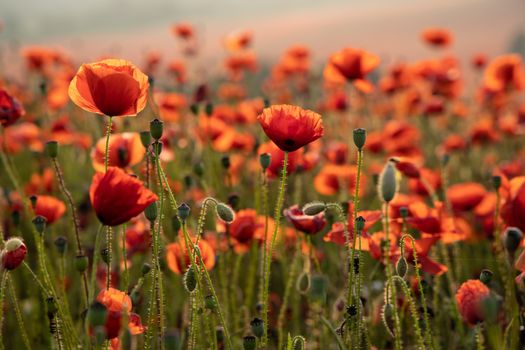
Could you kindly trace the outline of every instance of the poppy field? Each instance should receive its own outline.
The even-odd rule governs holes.
[[[137,61],[105,54],[86,62],[52,46],[24,46],[16,53],[23,71],[15,78],[3,64],[0,74],[0,349],[273,349],[284,350],[317,349],[335,350],[376,349],[525,349],[525,64],[522,54],[510,52],[494,55],[472,52],[466,65],[453,54],[454,32],[444,27],[426,27],[412,38],[430,52],[432,57],[388,62],[371,49],[342,44],[318,64],[309,46],[293,43],[272,62],[260,59],[253,45],[258,36],[248,29],[233,32],[222,39],[217,73],[202,80],[199,59],[200,28],[182,20],[168,28],[177,52],[169,58],[152,51]]]

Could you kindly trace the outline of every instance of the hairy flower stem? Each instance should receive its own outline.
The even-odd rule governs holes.
[[[112,254],[112,228],[111,226],[107,226],[106,230],[106,234],[107,256],[107,267],[106,284],[106,288],[108,291],[111,286],[111,276]]]
[[[156,237],[154,237],[153,253],[156,257],[155,259],[156,263],[155,267],[157,271],[156,279],[157,277],[156,286],[157,290],[156,294],[157,298],[157,306],[159,329],[159,337],[160,347],[162,350],[163,344],[162,345],[164,329],[164,311],[163,278],[159,260],[160,248],[160,237],[162,230],[163,209],[164,201],[164,189],[161,172],[160,159],[160,153],[159,144],[156,142],[155,157],[155,161],[157,173],[157,178],[159,185],[159,198],[160,196],[158,219],[157,228],[158,226]],[[168,186],[167,182],[165,186]]]
[[[77,246],[77,256],[83,256],[84,253],[80,238],[80,230],[78,217],[75,204],[72,196],[70,192],[66,186],[61,168],[57,158],[53,156],[52,161],[56,176],[57,177],[60,189],[67,201],[71,211],[75,235],[76,242]],[[85,296],[86,308],[89,303],[89,295],[88,286],[87,273],[85,270],[82,274],[82,282]]]
[[[484,350],[485,348],[484,344],[483,329],[483,323],[478,323],[475,328],[476,350]]]
[[[265,272],[263,296],[263,301],[262,315],[264,323],[264,334],[262,338],[261,345],[262,347],[266,347],[268,343],[268,321],[269,287],[269,281],[271,273],[271,258],[272,258],[275,241],[280,228],[280,223],[285,192],[287,174],[288,158],[288,152],[285,152],[284,157],[279,190],[277,201],[274,214],[274,218],[275,224],[271,242],[268,251],[265,252]]]
[[[110,137],[112,129],[112,117],[110,116],[107,117],[109,118],[108,121],[106,131],[106,138],[105,151],[104,166],[105,172],[107,172],[109,161],[109,145]]]
[[[264,216],[265,220],[264,233],[264,240],[261,246],[260,263],[260,274],[259,293],[258,298],[261,303],[264,299],[264,291],[266,271],[266,258],[268,250],[268,228],[269,216],[268,201],[269,189],[268,180],[265,172],[263,171],[261,179],[261,188],[262,206],[261,211]]]
[[[4,270],[0,272],[2,273],[0,284],[0,350],[4,350],[4,345],[3,340],[2,333],[4,317],[4,303],[5,293],[8,275],[8,270]]]
[[[16,318],[18,325],[18,330],[24,344],[25,348],[30,350],[31,347],[27,333],[22,316],[19,306],[15,289],[14,283],[8,274],[8,272],[5,272],[10,296],[11,303],[15,313]]]

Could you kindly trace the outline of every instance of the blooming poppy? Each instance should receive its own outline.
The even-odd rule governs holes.
[[[25,114],[25,110],[18,100],[13,97],[4,89],[0,89],[0,124],[4,127],[14,124],[19,118]]]
[[[132,308],[132,302],[130,297],[124,292],[114,288],[108,288],[110,289],[105,289],[100,292],[97,297],[97,301],[104,305],[108,312],[105,325],[107,339],[113,339],[118,337],[120,333],[122,315],[124,314],[128,316],[128,329],[132,335],[142,334],[146,328],[141,323],[140,316],[131,312]]]
[[[13,270],[17,268],[24,260],[27,253],[27,248],[22,239],[16,237],[12,237],[6,241],[4,245],[4,249],[0,253],[0,257],[1,265],[4,269],[9,270]]]
[[[473,182],[467,182],[450,186],[447,190],[447,197],[454,211],[467,211],[473,208],[481,202],[484,197],[486,193],[485,188],[481,185],[477,183]]]
[[[464,321],[472,325],[473,325],[484,320],[483,309],[483,303],[490,294],[489,288],[479,280],[468,280],[461,285],[455,296],[459,311]]]
[[[445,47],[450,45],[452,41],[452,34],[447,30],[443,28],[427,28],[421,33],[421,37],[423,41],[430,45],[437,47]]]
[[[101,61],[82,65],[72,80],[69,86],[69,96],[74,103],[81,108],[87,111],[111,117],[124,116],[132,116],[136,115],[144,109],[147,101],[147,95],[149,86],[148,77],[135,66],[131,62],[119,59],[107,59]]]
[[[251,45],[253,38],[253,33],[250,31],[243,30],[245,31],[237,31],[229,34],[224,40],[224,44],[227,49],[231,51],[237,51],[242,50],[247,48]]]
[[[322,230],[326,224],[324,212],[311,216],[304,214],[297,204],[292,206],[293,207],[288,208],[283,211],[283,215],[290,221],[295,228],[301,232],[308,234],[315,234]]]
[[[182,233],[180,233],[176,242],[166,245],[166,256],[168,267],[174,272],[182,275],[191,264],[190,258],[183,238],[181,238]],[[211,270],[215,264],[215,253],[210,244],[206,240],[201,238],[199,241],[198,246],[200,250],[202,260],[207,270]],[[196,239],[194,236],[190,238],[194,243]],[[196,264],[198,261],[196,257]]]
[[[510,89],[521,90],[525,88],[525,72],[520,54],[509,54],[500,56],[491,61],[484,71],[484,86],[491,91],[500,91],[504,92]]]
[[[326,164],[314,178],[314,186],[317,192],[323,195],[329,196],[338,194],[341,191],[347,191],[347,193],[353,193],[355,190],[357,174],[357,167],[353,165],[348,165]],[[360,187],[363,191],[366,187],[366,180],[364,176],[360,176]]]
[[[269,177],[278,177],[281,173],[283,165],[284,157],[284,152],[276,145],[272,142],[267,142],[259,146],[257,153],[260,155],[265,153],[270,154],[270,164],[266,171]],[[300,149],[289,153],[288,157],[287,168],[287,172],[288,174],[292,173],[296,170],[298,166],[302,166],[304,159],[304,151]]]
[[[116,226],[126,222],[139,214],[152,203],[157,200],[157,196],[143,185],[141,181],[127,174],[119,168],[115,167],[108,167],[107,173],[96,173],[93,178],[90,188],[90,200],[98,218],[104,225],[111,226]]]
[[[125,237],[126,250],[128,257],[129,257],[136,253],[140,252],[144,253],[147,252],[150,247],[151,241],[152,240],[151,233],[149,228],[149,224],[147,224],[142,220],[138,220],[126,228],[126,239]]]
[[[25,187],[25,193],[29,195],[36,194],[45,193],[49,193],[53,192],[54,187],[55,175],[54,171],[50,168],[45,168],[42,172],[42,174],[34,173],[31,176],[29,181]]]
[[[187,40],[193,37],[195,32],[193,27],[191,24],[183,22],[184,23],[179,23],[172,26],[172,33],[176,36],[184,40]]]
[[[321,116],[313,111],[302,109],[301,107],[289,105],[274,105],[265,109],[257,118],[267,136],[282,150],[286,152],[293,152],[314,141],[321,137],[324,131]]]
[[[60,200],[54,197],[45,195],[37,195],[36,198],[36,202],[33,208],[34,214],[46,218],[48,224],[51,224],[55,222],[63,216],[66,210],[65,204]]]
[[[519,176],[510,180],[509,185],[509,190],[507,196],[504,197],[505,201],[501,209],[501,216],[508,226],[514,226],[519,228],[525,232],[525,219],[524,215],[525,211],[525,176]]]
[[[109,138],[108,166],[123,168],[129,167],[137,164],[144,158],[144,149],[141,142],[139,133],[133,132],[125,132],[127,133],[115,134],[111,134]],[[95,170],[99,172],[103,172],[105,168],[105,157],[106,137],[99,139],[99,140],[91,152],[92,163]]]
[[[4,133],[6,150],[9,153],[17,153],[28,149],[35,152],[41,152],[44,148],[42,140],[42,133],[40,128],[36,124],[28,122],[23,122],[5,129]]]
[[[361,250],[369,250],[369,236],[367,232],[371,227],[381,219],[382,215],[381,210],[372,210],[368,211],[359,211],[357,214],[365,219],[365,224],[362,232],[361,233]],[[341,245],[345,245],[346,240],[343,223],[339,222],[335,222],[328,233],[322,239],[326,242],[330,242]],[[350,237],[350,242],[353,242],[354,236],[354,228],[353,209],[354,211],[353,203],[350,203],[348,211],[348,219],[347,226]],[[359,248],[358,243],[355,247]]]
[[[378,56],[361,49],[345,48],[331,55],[323,73],[325,79],[329,82],[341,84],[347,81],[353,82],[359,88],[365,92],[369,92],[372,88],[369,82],[365,80],[367,75],[376,68],[380,64],[380,60]]]

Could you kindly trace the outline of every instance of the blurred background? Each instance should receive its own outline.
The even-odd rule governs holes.
[[[449,50],[464,60],[479,52],[491,57],[507,51],[525,52],[525,1],[519,0],[294,0],[187,0],[183,1],[163,0],[93,0],[81,1],[59,0],[5,0],[0,3],[0,20],[1,24],[0,43],[5,60],[18,60],[20,48],[29,45],[43,45],[61,48],[78,62],[92,61],[106,55],[118,56],[140,62],[148,52],[154,50],[171,59],[177,55],[176,44],[170,26],[181,21],[190,23],[197,29],[201,59],[219,61],[224,52],[220,42],[228,33],[241,29],[253,30],[254,37],[253,47],[261,61],[273,60],[292,44],[304,44],[312,49],[314,62],[324,62],[330,53],[346,46],[359,47],[379,54],[385,62],[431,57],[435,52],[423,44],[419,38],[421,30],[430,26],[442,26],[454,32],[454,42]]]

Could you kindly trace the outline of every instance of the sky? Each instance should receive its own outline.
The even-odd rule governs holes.
[[[525,1],[521,0],[288,0],[68,0],[1,0],[0,5],[0,19],[4,27],[0,37],[0,46],[16,52],[21,46],[38,44],[62,48],[80,61],[90,61],[104,55],[117,55],[134,60],[141,60],[149,50],[159,51],[170,57],[177,56],[175,41],[169,29],[172,24],[183,21],[193,23],[198,30],[204,59],[216,59],[218,55],[224,55],[220,45],[221,39],[229,32],[240,29],[249,29],[254,31],[254,49],[262,59],[274,59],[290,45],[301,43],[312,48],[316,61],[323,62],[330,53],[346,46],[360,47],[377,53],[386,61],[422,58],[436,54],[420,42],[419,35],[422,29],[431,26],[440,26],[450,29],[455,34],[455,41],[451,51],[465,59],[480,51],[492,56],[505,52],[518,33],[525,32]]]

